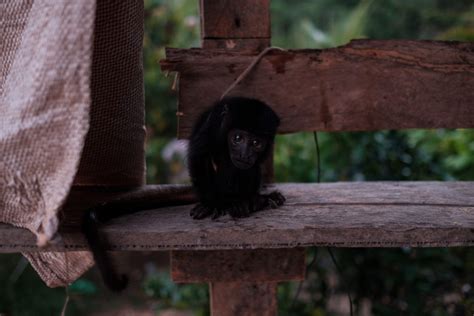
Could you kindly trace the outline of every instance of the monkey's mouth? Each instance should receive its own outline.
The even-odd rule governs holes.
[[[243,170],[248,169],[252,167],[253,163],[249,161],[246,161],[238,159],[232,159],[232,162],[236,168],[241,169]]]

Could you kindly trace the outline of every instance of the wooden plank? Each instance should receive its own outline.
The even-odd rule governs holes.
[[[358,40],[341,47],[323,50],[272,51],[260,61],[255,70],[229,94],[258,98],[270,104],[282,119],[280,133],[316,130],[325,131],[346,131],[417,128],[474,128],[474,43],[427,41],[388,41]],[[179,137],[187,137],[198,114],[215,102],[230,85],[255,58],[255,53],[214,50],[192,49],[185,50],[167,49],[167,60],[162,61],[162,69],[180,72],[179,101],[179,111],[182,115],[179,122]]]
[[[228,282],[211,283],[210,292],[211,316],[252,316],[256,315],[263,316],[272,316],[277,315],[278,308],[276,291],[277,289],[277,283],[272,283]]]
[[[270,0],[241,0],[237,1],[219,0],[200,0],[201,24],[201,37],[204,39],[233,39],[256,38],[271,38],[270,21]]]
[[[279,248],[318,246],[353,247],[398,247],[402,246],[425,247],[474,246],[474,182],[357,182],[352,183],[298,184],[283,184],[277,186],[287,198],[286,204],[279,209],[260,212],[249,218],[234,220],[226,216],[213,221],[209,219],[194,221],[189,216],[190,206],[181,206],[145,211],[117,219],[104,227],[104,231],[113,242],[108,248],[115,250],[205,250]],[[0,223],[0,252],[38,251],[32,233]],[[41,251],[52,250],[66,251],[85,249],[85,241],[76,226],[63,226],[60,232],[63,242]]]
[[[293,248],[289,249],[259,249],[255,250],[199,251],[172,251],[171,256],[171,274],[174,282],[194,283],[211,282],[276,282],[294,280],[303,280],[305,273],[305,252],[304,248]]]

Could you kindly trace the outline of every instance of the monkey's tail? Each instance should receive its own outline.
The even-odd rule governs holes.
[[[106,238],[99,233],[100,222],[97,220],[98,216],[97,209],[94,208],[87,211],[84,216],[82,224],[82,230],[92,253],[97,266],[102,276],[105,285],[111,290],[115,292],[119,292],[125,289],[128,283],[128,278],[124,275],[119,275],[115,267],[105,249],[105,244],[107,244]]]
[[[197,199],[191,186],[173,185],[151,185],[121,195],[115,199],[89,209],[85,213],[82,220],[81,230],[84,234],[104,282],[108,288],[115,292],[119,292],[125,289],[128,283],[128,278],[123,274],[119,274],[109,255],[107,254],[106,249],[108,242],[105,235],[99,232],[100,227],[111,219],[145,210],[170,206],[183,205],[195,203]]]

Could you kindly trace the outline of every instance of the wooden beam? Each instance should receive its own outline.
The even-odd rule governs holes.
[[[237,1],[219,0],[200,0],[201,32],[202,47],[206,49],[221,49],[241,51],[258,51],[270,46],[271,35],[270,26],[270,0],[241,0]]]
[[[305,270],[305,250],[301,248],[294,248],[290,249],[227,250],[209,251],[171,251],[171,274],[173,281],[181,283],[210,283],[211,309],[211,315],[277,315],[277,308],[276,289],[278,281],[304,280]]]
[[[206,219],[198,221],[190,219],[189,212],[192,206],[180,206],[146,211],[116,219],[104,227],[104,231],[113,242],[108,248],[115,250],[206,250],[274,248],[288,248],[314,246],[355,247],[398,247],[402,246],[425,247],[474,246],[474,182],[358,182],[353,183],[297,184],[285,184],[277,186],[287,198],[286,204],[278,209],[259,212],[248,218],[233,220],[227,216],[214,220]],[[71,223],[61,227],[62,242],[47,249],[37,249],[33,233],[4,224],[0,224],[0,252],[41,251],[57,250],[62,251],[85,249],[85,242],[77,226]],[[63,210],[67,216],[80,218],[69,210]]]
[[[417,128],[474,128],[474,43],[427,41],[386,41],[358,40],[341,47],[323,50],[300,50],[283,52],[273,51],[263,58],[251,74],[229,94],[258,98],[270,104],[282,118],[280,132],[285,133],[303,131],[348,131]],[[179,111],[182,115],[179,122],[179,137],[187,137],[197,116],[219,98],[229,86],[255,58],[255,53],[220,50],[188,49],[167,49],[167,59],[161,62],[163,70],[180,72],[179,101]]]
[[[231,282],[277,282],[293,280],[303,280],[305,273],[305,248],[293,248],[291,249],[268,249],[246,250],[192,251],[172,251],[171,256],[171,274],[173,281],[178,282],[190,283]]]

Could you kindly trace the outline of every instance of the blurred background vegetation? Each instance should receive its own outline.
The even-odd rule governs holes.
[[[347,315],[349,310],[346,293],[351,292],[357,315],[474,315],[474,249],[461,247],[446,249],[333,249],[343,273],[338,273],[325,248],[309,250],[309,259],[316,258],[309,270],[300,295],[294,300],[298,283],[284,283],[279,288],[280,315]],[[272,44],[288,48],[326,48],[342,45],[355,38],[390,39],[426,39],[474,41],[474,0],[302,0],[298,1],[272,0]],[[416,180],[474,180],[474,130],[411,130],[349,133],[319,133],[323,181]],[[148,141],[147,153],[148,183],[187,182],[184,161],[185,143],[176,140],[176,95],[171,89],[173,78],[166,78],[159,68],[158,61],[163,58],[165,46],[188,48],[199,46],[198,0],[146,0],[144,56]],[[116,298],[102,287],[95,271],[90,272],[69,287],[71,299],[67,315],[105,315],[112,309],[142,311],[138,315],[164,314],[170,310],[187,311],[184,315],[208,315],[208,293],[205,285],[174,285],[166,273],[166,254],[133,254],[129,265],[136,280],[126,296]],[[0,259],[0,315],[59,315],[65,296],[64,289],[50,289],[45,287],[25,260],[16,254],[1,254]],[[316,156],[313,135],[308,133],[277,136],[275,151],[275,177],[278,182],[314,182],[316,178],[315,167]]]

